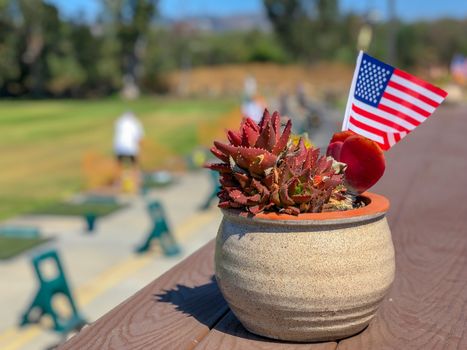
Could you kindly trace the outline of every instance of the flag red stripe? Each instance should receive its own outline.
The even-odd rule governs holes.
[[[421,122],[399,111],[387,106],[380,103],[378,106],[378,109],[389,113],[399,117],[414,125],[414,126],[418,126],[420,123]]]
[[[439,95],[444,98],[447,96],[447,92],[435,86],[405,72],[399,69],[395,68],[393,74],[397,74],[396,75],[408,80],[426,89],[431,91],[436,94]]]
[[[383,151],[385,151],[389,150],[391,146],[388,141],[387,139],[387,135],[384,136],[385,142],[384,144],[378,143],[377,143]]]
[[[394,102],[406,107],[423,116],[426,118],[430,116],[432,114],[431,113],[409,102],[391,94],[387,92],[384,92],[382,96]]]
[[[350,123],[360,128],[376,135],[380,136],[384,138],[386,134],[387,133],[379,129],[373,127],[367,124],[361,122],[357,120],[351,115],[350,118]]]
[[[387,134],[377,129],[371,127],[366,124],[360,122],[355,119],[351,116],[350,115],[349,122],[349,130],[350,130],[358,134],[358,131],[354,130],[352,130],[352,127],[356,127],[377,135],[383,138],[384,142],[385,143],[381,143],[377,141],[373,140],[376,143],[384,150],[388,150],[391,146],[389,144]]]
[[[367,118],[375,121],[393,128],[399,131],[402,131],[409,132],[411,131],[402,126],[396,123],[369,112],[365,110],[360,108],[353,104],[352,106],[352,110],[353,110],[357,113]]]
[[[439,106],[439,103],[429,98],[428,97],[408,88],[394,81],[390,80],[389,79],[388,86],[389,86],[396,89],[408,94],[435,108]]]
[[[396,143],[400,141],[401,139],[401,137],[399,133],[395,133],[394,135],[395,141]]]

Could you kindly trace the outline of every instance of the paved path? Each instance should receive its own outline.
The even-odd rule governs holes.
[[[70,217],[36,216],[21,217],[10,221],[14,223],[25,223],[39,226],[46,236],[55,237],[49,246],[57,248],[60,253],[69,281],[73,288],[78,307],[88,320],[92,322],[167,270],[215,236],[221,217],[220,212],[215,208],[200,213],[197,209],[209,192],[209,176],[204,172],[180,176],[177,184],[167,188],[153,191],[145,198],[138,197],[130,199],[130,206],[98,221],[95,234],[84,233],[82,219]],[[0,292],[0,350],[28,349],[35,350],[48,348],[59,340],[58,336],[38,326],[33,326],[22,329],[15,327],[20,315],[30,300],[35,289],[35,280],[30,263],[30,258],[26,253],[14,259],[0,263],[0,274],[2,281]],[[145,208],[147,201],[156,198],[161,200],[165,207],[169,222],[183,250],[183,254],[173,258],[164,257],[157,248],[145,255],[135,255],[132,250],[142,241],[151,226]],[[4,281],[8,281],[8,288],[4,287]]]

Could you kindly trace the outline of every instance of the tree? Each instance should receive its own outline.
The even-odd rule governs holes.
[[[337,0],[264,0],[264,5],[268,16],[276,34],[284,46],[289,52],[293,56],[300,59],[312,60],[321,57],[326,57],[338,48],[339,42],[339,28],[338,24],[339,16],[339,8]]]
[[[17,80],[20,74],[20,67],[18,59],[18,49],[14,11],[17,10],[13,8],[8,0],[0,0],[0,95],[8,95],[10,89],[14,90],[16,88],[20,88],[16,85],[14,85],[14,81]]]
[[[158,12],[158,0],[103,0],[104,6],[108,13],[107,18],[107,22],[120,45],[119,49],[121,57],[120,67],[124,79],[124,83],[139,85],[143,75],[143,68],[142,64],[146,49],[148,34],[152,23]]]
[[[66,94],[80,86],[86,79],[86,75],[82,65],[77,59],[73,43],[70,39],[70,29],[72,25],[61,20],[56,7],[41,0],[0,0],[0,93],[4,95],[27,95],[37,97]]]

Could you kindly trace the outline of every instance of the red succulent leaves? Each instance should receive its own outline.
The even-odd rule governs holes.
[[[325,157],[319,157],[319,150],[311,148],[309,149],[305,148],[302,141],[296,146],[291,147],[286,155],[270,174],[267,175],[264,182],[269,188],[271,195],[270,199],[274,204],[278,211],[289,214],[297,215],[301,212],[318,212],[322,211],[323,206],[329,199],[335,187],[342,183],[342,175],[336,175],[332,167],[332,162]]]
[[[247,170],[251,173],[257,175],[262,175],[265,170],[273,166],[277,160],[278,157],[268,151],[260,148],[256,148],[239,146],[232,146],[215,141],[214,143],[216,148],[222,153],[222,158],[218,157],[221,159],[228,156],[232,158],[236,165],[245,170]]]
[[[356,134],[350,131],[335,133],[327,150],[327,155],[331,156],[338,161],[346,164],[345,177],[346,186],[352,191],[358,193],[362,193],[371,187],[380,179],[384,172],[385,168],[385,161],[383,152],[379,146],[371,140],[362,136]]]
[[[237,145],[237,146],[242,144],[242,135],[241,135],[237,132],[230,130],[228,130],[227,135],[229,142],[233,145]],[[214,154],[217,158],[217,156],[214,152]]]
[[[261,122],[259,126],[251,119],[247,118],[242,122],[240,131],[236,131],[228,130],[227,134],[230,144],[224,144],[216,141],[210,151],[218,158],[224,162],[229,163],[231,159],[241,168],[255,175],[259,176],[263,175],[265,170],[272,167],[276,163],[278,155],[285,150],[291,130],[291,123],[289,120],[281,135],[280,124],[280,116],[276,111],[271,117],[269,113],[266,109]]]
[[[319,154],[319,149],[306,148],[302,139],[295,147],[289,140],[292,125],[289,120],[281,133],[280,120],[280,115],[276,112],[271,115],[266,109],[258,126],[249,117],[243,121],[239,131],[227,131],[229,144],[215,142],[211,152],[224,163],[209,165],[210,169],[220,172],[221,190],[218,195],[220,199],[219,207],[224,208],[239,208],[252,214],[267,210],[271,210],[296,215],[302,212],[321,212],[324,204],[328,202],[336,187],[343,183],[343,175],[337,175],[332,167],[332,161]]]

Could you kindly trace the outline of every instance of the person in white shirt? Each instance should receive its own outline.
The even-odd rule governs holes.
[[[125,112],[115,123],[114,142],[113,140],[114,152],[120,165],[127,160],[133,165],[136,165],[138,161],[138,156],[140,147],[140,143],[144,135],[144,131],[140,122],[132,112]]]
[[[264,109],[264,107],[257,102],[259,101],[251,100],[243,103],[241,107],[242,116],[251,118],[252,120],[258,124],[261,120],[263,115]]]
[[[257,94],[257,85],[256,80],[253,75],[249,75],[245,77],[244,84],[244,90],[243,99],[241,107],[241,112],[244,117],[248,117],[257,123],[261,121],[263,114],[264,110],[266,106],[261,96]]]

